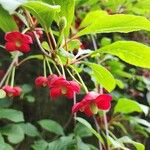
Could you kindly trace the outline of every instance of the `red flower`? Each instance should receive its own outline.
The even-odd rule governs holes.
[[[68,99],[72,99],[74,95],[74,93],[78,93],[80,92],[80,88],[79,84],[74,81],[68,81],[62,77],[58,77],[57,75],[50,75],[48,78],[48,85],[50,89],[50,95],[52,98],[56,98],[62,95],[65,95]]]
[[[41,28],[35,28],[35,33],[36,31],[37,36],[39,39],[42,38],[43,34],[43,30],[42,32]],[[33,41],[35,38],[34,34],[31,30],[30,32],[25,33],[30,36],[32,39]]]
[[[47,86],[48,81],[47,77],[41,76],[40,76],[35,79],[35,83],[36,87],[39,87],[43,86],[43,87]]]
[[[20,96],[20,95],[22,91],[22,89],[20,87],[16,86],[17,87],[12,87],[8,85],[5,85],[2,89],[5,91],[8,97],[13,97]]]
[[[92,116],[92,115],[97,113],[98,109],[103,110],[109,110],[111,106],[111,102],[112,98],[110,95],[106,94],[101,94],[101,95],[95,92],[89,92],[83,99],[83,100],[75,104],[72,108],[72,112],[74,113],[79,111],[83,112],[88,116]]]
[[[13,87],[14,92],[13,93],[13,97],[20,96],[22,91],[22,89],[20,87],[16,86],[17,87]]]
[[[32,40],[33,39],[29,36],[25,34],[23,34],[19,32],[15,32],[17,31],[13,32],[10,32],[6,33],[5,38],[6,42],[7,41],[5,45],[6,50],[10,52],[16,51],[17,50],[21,52],[25,53],[30,51],[30,47],[29,44],[33,43]]]

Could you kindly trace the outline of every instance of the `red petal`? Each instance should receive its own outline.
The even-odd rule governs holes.
[[[89,105],[84,108],[84,113],[89,117],[93,115],[92,111],[91,110]]]
[[[43,76],[40,76],[35,79],[35,84],[37,87],[46,86],[47,84],[47,78]]]
[[[67,93],[65,95],[68,99],[72,99],[74,96],[74,91],[67,89]]]
[[[24,53],[26,53],[30,51],[30,46],[27,44],[22,44],[19,48],[18,46],[18,50]]]
[[[93,92],[89,92],[84,98],[84,99],[89,100],[94,100],[100,95],[98,93],[91,91]]]
[[[23,35],[22,38],[23,42],[29,44],[33,43],[33,41],[31,37],[31,36],[25,34],[21,34]]]
[[[81,102],[79,102],[75,104],[72,108],[72,113],[76,113],[77,112],[81,109],[82,109],[83,106]]]
[[[22,91],[22,89],[20,87],[16,86],[17,87],[13,87],[14,92],[13,93],[14,98],[16,96],[20,96],[20,95]]]
[[[60,88],[52,88],[50,91],[50,96],[55,99],[56,98],[62,95],[61,90]]]
[[[103,94],[99,96],[95,99],[95,102],[98,108],[102,110],[106,110],[110,109],[111,105],[112,96],[107,94]]]
[[[80,86],[77,82],[73,81],[69,81],[71,88],[72,86],[73,91],[77,92],[78,94],[80,91]]]
[[[10,32],[6,33],[4,39],[5,37],[6,42],[7,41],[13,42],[17,40],[15,39],[21,39],[21,33],[16,31],[14,32]]]
[[[16,51],[17,50],[15,44],[12,42],[7,42],[5,45],[5,49],[10,52]]]

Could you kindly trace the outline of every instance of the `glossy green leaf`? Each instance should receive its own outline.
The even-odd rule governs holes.
[[[47,30],[47,28],[48,30],[50,26],[55,17],[56,13],[58,13],[60,10],[60,6],[58,5],[50,5],[46,3],[38,1],[29,1],[25,3],[22,6],[31,12],[31,14],[32,14],[36,17],[43,27],[43,28]]]
[[[79,122],[76,126],[74,131],[77,136],[82,137],[87,137],[92,136],[92,133],[87,127],[80,123]]]
[[[51,150],[67,150],[70,148],[68,147],[75,144],[75,139],[73,139],[73,135],[68,135],[70,136],[63,136],[59,139],[49,143],[48,149]]]
[[[127,143],[133,144],[135,146],[136,150],[145,150],[145,146],[143,144],[136,142],[132,140],[127,136],[125,136],[117,140],[118,142]]]
[[[8,109],[0,108],[0,119],[6,119],[10,120],[14,122],[20,122],[24,121],[23,113],[20,111],[19,111],[12,109]]]
[[[99,139],[101,143],[105,143],[104,142],[102,138],[98,132],[97,134],[97,131],[93,129],[91,125],[84,119],[79,117],[76,117],[76,120],[87,127],[98,139],[98,141]]]
[[[0,99],[5,98],[6,94],[6,92],[2,89],[0,89]]]
[[[18,30],[17,26],[12,16],[8,15],[10,14],[0,6],[0,27],[4,32],[8,32]]]
[[[65,35],[67,36],[69,33],[70,27],[73,20],[74,14],[75,0],[42,0],[42,1],[52,5],[59,5],[61,6],[61,10],[59,14],[57,16],[58,22],[59,20],[59,18],[65,16],[67,21],[67,25],[65,29]]]
[[[23,123],[18,125],[23,129],[24,133],[25,134],[32,137],[39,136],[39,133],[36,127],[30,123]]]
[[[148,114],[149,108],[147,106],[140,104],[137,102],[136,101],[125,98],[120,98],[117,103],[114,109],[114,113],[122,113],[127,114],[135,112],[140,112],[138,113],[144,112],[146,116]]]
[[[38,140],[37,142],[36,140],[32,146],[33,150],[48,150],[48,143],[44,140]]]
[[[0,132],[2,135],[6,135],[7,136],[9,141],[12,143],[16,144],[20,142],[24,139],[24,133],[22,129],[19,125],[15,124],[11,124],[6,126],[1,128],[0,127]]]
[[[94,12],[89,12],[85,18],[82,22],[80,26],[80,28],[82,28],[77,34],[77,36],[82,36],[82,35],[98,33],[103,33],[118,32],[125,33],[142,30],[146,30],[150,31],[150,21],[144,17],[140,16],[131,15],[125,14],[121,14],[109,15],[105,12],[99,11],[92,11]]]
[[[92,70],[93,71],[93,75],[95,78],[97,82],[97,83],[101,84],[104,88],[110,92],[115,88],[116,84],[116,82],[112,74],[104,67],[100,65],[93,63],[86,63]]]
[[[38,122],[42,128],[50,132],[60,135],[64,135],[64,132],[62,126],[55,121],[49,119],[46,119],[42,120],[38,121]]]
[[[150,60],[149,62],[150,54],[150,47],[149,47],[145,45],[137,42],[131,41],[118,41],[114,43],[107,46],[103,47],[95,52],[93,53],[98,53],[96,52],[103,53],[107,53],[117,56],[124,61],[130,64],[137,66],[146,68],[150,68]]]

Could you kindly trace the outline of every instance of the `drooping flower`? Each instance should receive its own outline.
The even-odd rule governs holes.
[[[8,85],[5,85],[2,89],[5,91],[8,97],[13,97],[20,96],[20,95],[22,91],[23,90],[19,87],[18,86],[12,87]]]
[[[35,79],[35,83],[36,87],[42,87],[43,85],[43,87],[47,86],[48,81],[47,77],[41,76],[40,76]]]
[[[35,28],[34,31],[35,31],[37,36],[39,39],[42,38],[43,34],[43,30],[42,32],[41,28]],[[35,38],[34,33],[31,31],[30,31],[25,34],[29,35],[32,39],[33,41]]]
[[[103,110],[109,110],[111,106],[111,104],[112,96],[107,94],[99,94],[95,92],[89,92],[83,99],[83,100],[75,104],[72,108],[72,112],[75,113],[79,111],[84,112],[87,116],[91,116],[97,113],[98,111],[98,109]]]
[[[28,35],[20,33],[21,32],[13,31],[15,32],[10,32],[6,33],[5,38],[6,42],[7,41],[5,45],[6,50],[10,52],[17,51],[17,50],[21,52],[26,53],[30,51],[30,44],[33,43],[32,38]]]
[[[66,96],[68,99],[72,99],[74,97],[74,93],[79,93],[80,91],[80,85],[74,81],[68,81],[64,78],[61,76],[58,77],[57,75],[50,75],[48,78],[48,85],[50,89],[50,96],[54,99],[62,95]]]
[[[19,86],[15,86],[14,88],[13,86],[14,94],[13,92],[13,97],[20,96],[22,92],[22,90]]]

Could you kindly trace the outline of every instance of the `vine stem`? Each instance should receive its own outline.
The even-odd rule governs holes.
[[[110,149],[108,142],[109,134],[108,127],[107,116],[105,111],[103,111],[103,116],[105,128],[106,134],[107,148],[107,150],[111,150]]]
[[[11,87],[15,86],[14,85],[14,81],[15,73],[15,69],[16,69],[14,65],[12,69],[11,84]]]
[[[0,87],[2,87],[2,86],[5,81],[5,80],[11,71],[13,67],[18,59],[19,53],[21,52],[17,52],[16,55],[10,65],[8,69],[7,70],[7,71],[2,79],[0,83]]]
[[[76,93],[74,91],[73,104],[74,105],[77,103],[76,98]],[[74,128],[76,124],[76,121],[77,113],[72,114],[74,115]]]
[[[100,128],[97,121],[95,116],[93,116],[94,121],[96,128],[97,131],[100,135]],[[101,140],[98,140],[99,148],[99,150],[102,150],[102,145],[100,141]]]
[[[88,93],[88,89],[85,84],[77,70],[72,66],[70,65],[69,67],[73,70],[74,70],[78,77],[86,93]]]
[[[33,33],[34,35],[39,48],[40,48],[41,52],[49,58],[51,58],[49,54],[42,48],[40,41],[38,38],[38,37],[35,31],[33,31]]]

